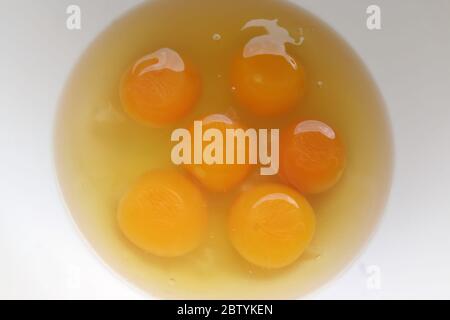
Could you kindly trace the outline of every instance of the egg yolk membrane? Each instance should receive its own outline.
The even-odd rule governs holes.
[[[181,119],[191,111],[200,97],[201,89],[201,82],[199,74],[188,60],[182,57],[174,50],[167,48],[163,48],[141,58],[134,65],[125,75],[122,80],[120,90],[120,95],[123,107],[126,113],[133,119],[141,123],[155,127],[159,127],[173,123]]]
[[[242,193],[236,200],[231,209],[228,222],[229,235],[232,243],[241,256],[254,265],[265,268],[274,269],[288,266],[298,259],[311,242],[315,231],[315,216],[312,208],[304,197],[294,190],[281,184],[262,184]]]
[[[231,68],[231,83],[234,96],[239,105],[254,115],[264,117],[277,116],[288,112],[300,103],[305,93],[305,74],[303,66],[286,51],[286,44],[301,45],[302,38],[297,41],[290,36],[287,30],[279,26],[277,20],[256,19],[249,22],[242,29],[261,27],[266,30],[266,34],[254,37],[245,45],[242,52],[234,58]]]
[[[182,174],[175,170],[168,169],[148,172],[138,179],[120,201],[118,212],[118,223],[123,234],[136,246],[149,253],[164,257],[174,257],[184,255],[199,246],[205,235],[208,223],[207,206],[202,194],[192,182]]]
[[[237,159],[238,149],[238,145],[234,144],[234,153],[235,157],[229,163],[222,160],[221,164],[213,163],[213,161],[208,161],[204,162],[201,160],[203,156],[203,147],[200,145],[200,153],[196,156],[195,148],[195,144],[202,143],[200,138],[200,141],[194,140],[191,149],[194,156],[194,163],[189,163],[184,165],[187,170],[206,188],[211,191],[218,192],[225,192],[237,186],[247,177],[251,170],[252,165],[248,163],[238,163]],[[203,118],[201,124],[203,133],[211,128],[218,132],[217,136],[226,137],[226,129],[244,129],[241,125],[227,116],[220,114],[213,114]],[[224,147],[224,140],[216,150],[227,150]],[[194,126],[189,129],[191,136],[195,137]],[[240,150],[243,155],[248,158],[245,150]],[[226,154],[222,153],[222,158],[226,158]]]
[[[337,183],[341,177],[346,164],[346,155],[344,146],[337,133],[329,126],[321,121],[313,120],[307,120],[303,121],[299,121],[283,130],[281,134],[280,153],[280,173],[283,178],[301,192],[307,194],[315,194],[327,191]]]

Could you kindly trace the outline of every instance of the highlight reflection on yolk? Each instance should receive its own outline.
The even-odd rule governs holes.
[[[297,45],[302,45],[303,37],[297,41],[291,37],[288,31],[279,25],[277,20],[255,19],[245,24],[242,30],[255,27],[265,29],[266,33],[252,38],[246,43],[241,54],[234,59],[231,69],[231,82],[235,98],[241,106],[257,116],[273,116],[286,113],[300,102],[305,93],[305,76],[303,67],[293,57],[289,55],[286,49],[286,44]]]
[[[228,191],[242,182],[247,176],[251,169],[251,165],[247,164],[237,164],[238,145],[235,142],[234,149],[234,159],[233,164],[226,164],[226,150],[227,146],[226,137],[226,129],[238,129],[243,127],[241,125],[227,116],[222,114],[212,114],[202,119],[202,131],[204,132],[210,129],[215,129],[219,130],[223,139],[222,143],[218,143],[219,149],[223,149],[222,164],[208,164],[204,162],[201,164],[191,164],[185,165],[186,169],[205,187],[211,191],[218,192],[223,192]],[[194,128],[190,128],[191,136],[194,136]],[[205,142],[202,150],[205,150]],[[240,152],[247,152],[247,150],[241,151]]]
[[[200,95],[201,87],[200,77],[191,64],[172,49],[164,48],[146,56],[139,60],[135,64],[126,74],[122,80],[120,94],[124,110],[130,117],[139,122],[158,127],[175,122],[185,116],[191,111]]]
[[[127,238],[138,247],[157,256],[172,257],[184,255],[197,247],[204,237],[207,226],[207,211],[206,204],[201,193],[193,183],[178,171],[172,170],[162,170],[160,171],[152,171],[142,176],[138,180],[125,195],[120,202],[118,212],[118,220],[120,229]]]
[[[232,207],[229,218],[229,235],[233,245],[240,255],[253,264],[265,268],[279,268],[287,266],[299,258],[311,241],[315,231],[315,214],[306,199],[294,190],[284,185],[268,183],[256,186],[240,195]]]
[[[280,149],[280,172],[281,176],[301,192],[312,194],[323,192],[327,190],[336,184],[340,178],[344,170],[346,162],[346,155],[344,147],[339,137],[332,128],[322,122],[314,120],[308,120],[299,122],[282,131]]]

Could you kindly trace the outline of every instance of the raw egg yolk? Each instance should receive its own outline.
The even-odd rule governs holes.
[[[249,57],[245,57],[241,55],[234,59],[231,72],[231,81],[233,93],[239,105],[246,109],[251,113],[258,116],[268,117],[280,115],[289,111],[294,107],[299,104],[305,93],[305,77],[303,67],[292,58],[280,55],[270,54],[262,54]]]
[[[183,255],[195,249],[201,242],[204,237],[207,227],[207,210],[205,201],[200,191],[190,180],[176,170],[163,170],[159,171],[152,171],[142,176],[138,180],[125,195],[120,202],[118,212],[118,220],[119,226],[125,237],[138,247],[147,252],[161,257],[174,257]]]
[[[173,123],[182,118],[190,112],[199,98],[201,89],[201,85],[200,76],[189,62],[181,57],[178,53],[171,49],[163,48],[138,60],[131,69],[126,73],[121,82],[120,95],[123,107],[126,113],[133,119],[137,121],[154,127],[158,127]]]
[[[252,165],[248,165],[248,161],[244,164],[238,164],[237,159],[237,152],[244,152],[248,158],[248,148],[245,150],[238,150],[238,144],[234,138],[234,156],[232,164],[227,164],[227,145],[230,141],[226,141],[227,134],[226,133],[227,129],[244,129],[241,125],[227,116],[222,114],[212,114],[202,118],[202,132],[204,133],[210,129],[217,129],[222,139],[221,143],[216,141],[218,147],[222,152],[222,163],[217,163],[209,164],[204,161],[200,164],[193,163],[185,165],[186,169],[207,189],[214,192],[225,192],[235,187],[245,179],[252,169]],[[210,142],[203,142],[202,152],[206,147]],[[195,136],[194,127],[190,128],[191,136]],[[195,152],[193,148],[193,154]]]
[[[302,193],[313,194],[324,192],[336,184],[340,178],[344,170],[346,162],[346,153],[343,145],[339,137],[333,129],[325,123],[315,120],[299,121],[298,123],[282,131],[280,149],[280,172],[281,176]]]
[[[288,266],[298,259],[311,242],[315,231],[315,215],[312,208],[305,198],[292,188],[279,184],[268,183],[254,187],[240,195],[232,206],[228,225],[231,242],[240,255],[253,264],[260,267],[272,269]]]

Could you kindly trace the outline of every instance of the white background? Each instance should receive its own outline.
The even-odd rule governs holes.
[[[345,273],[325,287],[312,294],[309,298],[450,298],[450,0],[297,0],[300,4],[326,21],[346,38],[367,64],[379,85],[388,105],[394,131],[396,154],[395,175],[391,197],[382,223],[366,250]],[[56,185],[52,152],[52,126],[58,98],[68,73],[81,53],[99,32],[124,11],[142,1],[134,0],[0,0],[0,298],[148,298],[108,270],[81,238],[65,209]],[[68,31],[65,26],[66,9],[69,4],[79,4],[82,10],[82,31]],[[382,7],[382,31],[368,31],[365,24],[366,9],[371,3]],[[379,288],[373,288],[373,270],[381,281]]]

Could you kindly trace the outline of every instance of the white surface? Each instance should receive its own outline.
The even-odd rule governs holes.
[[[371,0],[297,0],[301,5],[325,20],[347,39],[368,65],[386,98],[393,125],[396,149],[396,166],[392,195],[382,224],[363,255],[339,278],[309,297],[318,298],[450,298],[450,124],[450,2],[446,0]],[[0,298],[146,298],[109,271],[80,238],[64,207],[55,182],[52,153],[52,126],[58,98],[68,73],[81,52],[110,21],[140,1],[136,0],[0,0],[0,71],[0,251]],[[383,27],[381,31],[368,31],[365,25],[366,9],[369,4],[379,4],[382,9]],[[66,9],[70,3],[82,6],[82,31],[68,31],[65,26]],[[372,270],[379,271],[381,288],[377,289],[370,285],[375,278],[370,276]]]

